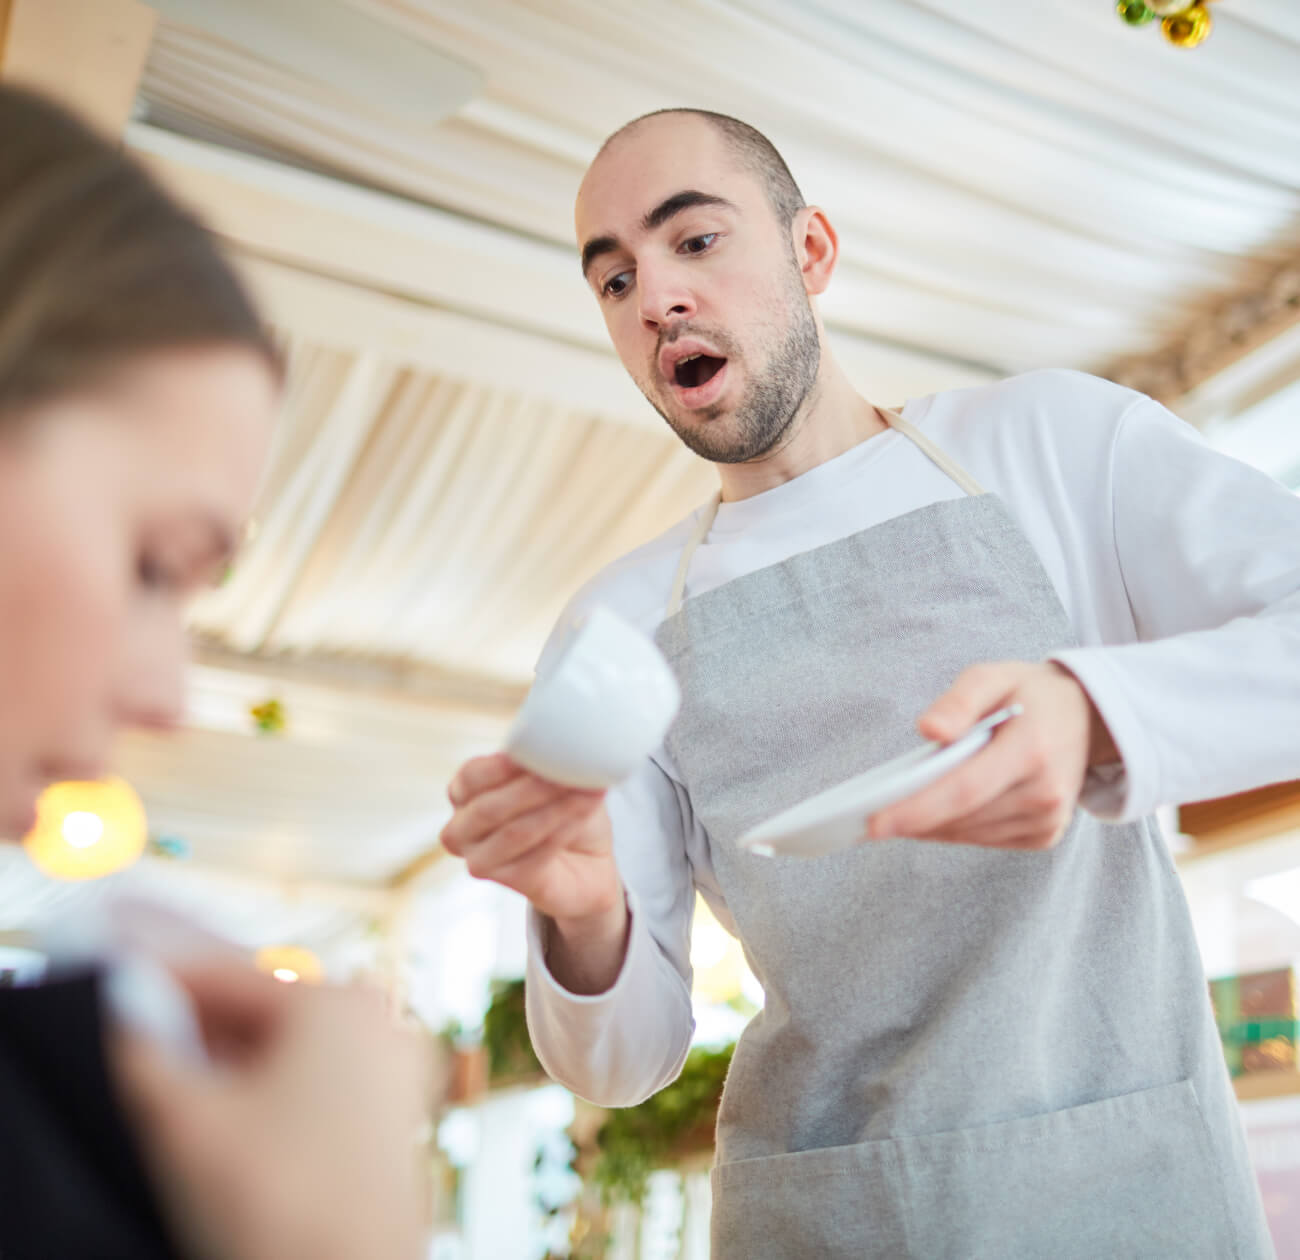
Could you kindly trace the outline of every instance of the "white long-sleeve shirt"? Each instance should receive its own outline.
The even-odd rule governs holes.
[[[1067,613],[1078,645],[1054,654],[1082,683],[1113,735],[1123,766],[1090,774],[1081,804],[1099,817],[1120,821],[1141,817],[1159,806],[1223,795],[1300,775],[1300,499],[1267,476],[1210,448],[1195,430],[1143,395],[1080,373],[1041,370],[999,383],[910,401],[902,413],[1005,504],[1035,549]],[[726,926],[733,926],[710,862],[707,841],[674,765],[663,749],[608,797],[617,861],[632,912],[628,951],[616,983],[604,994],[583,997],[566,992],[545,968],[543,920],[529,913],[528,1010],[534,1045],[547,1071],[578,1094],[605,1105],[634,1105],[676,1077],[692,1037],[689,942],[695,887]],[[935,502],[964,493],[909,440],[890,429],[771,491],[723,505],[688,570],[687,597]],[[571,621],[595,603],[605,604],[652,633],[664,616],[673,574],[699,512],[605,569],[574,598],[543,655],[538,671]]]

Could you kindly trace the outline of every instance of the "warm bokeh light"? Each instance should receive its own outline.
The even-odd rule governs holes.
[[[49,786],[39,799],[37,823],[23,842],[33,862],[46,874],[56,879],[72,881],[96,879],[122,869],[137,861],[146,847],[148,835],[145,808],[133,788],[121,779],[111,778],[100,781],[67,781]]]
[[[700,897],[697,901],[691,944],[691,962],[694,975],[693,992],[697,999],[712,1003],[725,1004],[737,999],[743,991],[742,979],[748,969],[739,943],[718,921]]]
[[[254,959],[256,967],[284,983],[295,983],[301,981],[309,983],[319,983],[323,978],[323,967],[318,957],[309,950],[298,946],[287,945],[268,946],[258,951]]]

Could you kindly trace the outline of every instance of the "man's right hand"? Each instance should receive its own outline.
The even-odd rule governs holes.
[[[465,859],[471,875],[497,882],[522,894],[538,912],[552,921],[547,961],[556,980],[575,993],[599,993],[611,986],[621,967],[627,938],[628,911],[612,848],[612,829],[603,791],[571,789],[530,774],[503,753],[470,760],[456,774],[447,793],[455,811],[440,837],[449,852]]]

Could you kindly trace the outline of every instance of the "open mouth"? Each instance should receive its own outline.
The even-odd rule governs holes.
[[[696,389],[710,382],[726,364],[726,359],[705,354],[695,354],[682,359],[677,362],[674,369],[674,378],[677,385],[684,389]]]

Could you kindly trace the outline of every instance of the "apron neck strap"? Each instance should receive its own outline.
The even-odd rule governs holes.
[[[907,438],[959,487],[969,495],[981,495],[985,493],[983,487],[934,442],[896,411],[879,407],[880,413],[890,426]]]
[[[682,551],[674,579],[666,612],[665,619],[672,618],[681,608],[684,597],[685,584],[691,560],[695,552],[706,537],[714,522],[721,502],[721,491],[701,508],[699,519]]]
[[[937,445],[896,411],[879,407],[880,413],[889,425],[917,446],[930,460],[968,495],[981,495],[985,493],[983,487]],[[689,539],[683,548],[673,582],[664,618],[669,619],[679,612],[684,601],[686,579],[694,553],[707,537],[717,515],[721,501],[720,491],[703,508]]]

